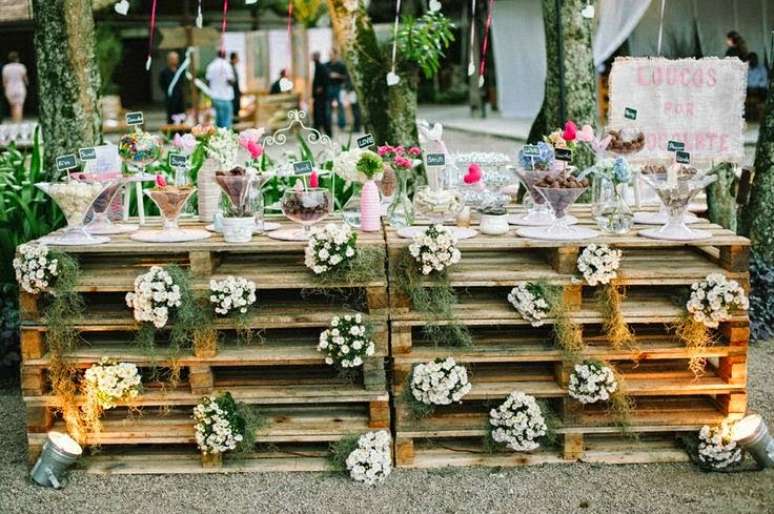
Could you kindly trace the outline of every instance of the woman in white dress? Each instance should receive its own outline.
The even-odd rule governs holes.
[[[17,52],[13,51],[8,54],[8,63],[2,69],[2,78],[5,95],[10,106],[12,121],[19,123],[23,120],[23,108],[26,97],[28,80],[26,67],[19,62],[19,56]]]

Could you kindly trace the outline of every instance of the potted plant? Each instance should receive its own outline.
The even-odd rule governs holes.
[[[505,234],[509,231],[508,214],[507,209],[501,205],[491,205],[480,208],[479,212],[481,216],[480,226],[479,228],[482,233],[490,235],[501,235]]]
[[[229,204],[224,211],[222,222],[224,240],[229,243],[244,243],[250,241],[255,228],[255,220],[252,206],[248,200],[251,198],[250,191],[256,180],[255,170],[251,168],[247,169],[237,166],[227,172],[219,171],[215,175],[215,180],[227,197]]]

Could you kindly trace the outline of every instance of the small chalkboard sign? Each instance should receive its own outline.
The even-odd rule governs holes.
[[[426,166],[445,166],[446,164],[445,158],[445,154],[441,153],[435,153],[431,154],[426,154]]]
[[[538,146],[534,145],[525,145],[522,150],[522,155],[525,157],[534,157],[536,158],[540,156],[540,150]]]
[[[681,151],[676,151],[676,162],[680,164],[690,164],[691,157],[689,152]]]
[[[667,145],[667,150],[671,152],[683,151],[685,148],[685,144],[682,142],[678,141],[670,140]]]
[[[88,147],[86,148],[81,148],[78,150],[78,154],[81,161],[88,161],[97,159],[96,149],[93,147]]]
[[[561,161],[568,162],[572,161],[573,154],[572,150],[565,148],[555,148],[555,159]]]
[[[181,168],[186,167],[188,163],[188,159],[185,155],[177,153],[169,153],[169,163],[171,167]]]
[[[359,149],[367,148],[375,145],[375,140],[373,135],[369,133],[357,139],[357,144]]]
[[[58,172],[65,172],[69,170],[77,168],[77,160],[75,154],[68,154],[57,157],[55,162],[56,168]]]
[[[632,120],[636,120],[637,118],[637,110],[633,108],[627,107],[626,107],[624,111],[624,117],[627,119]]]
[[[295,175],[302,175],[310,173],[314,170],[311,162],[307,160],[304,161],[300,161],[293,163],[293,170]]]
[[[144,117],[142,112],[128,112],[125,117],[127,125],[142,125],[144,122]]]

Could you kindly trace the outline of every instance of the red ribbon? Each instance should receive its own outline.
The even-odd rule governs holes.
[[[479,75],[480,77],[484,76],[486,69],[487,55],[489,39],[489,35],[492,21],[494,4],[496,0],[489,0],[488,5],[488,10],[487,19],[485,24],[484,37],[482,45],[480,66]]]
[[[223,7],[223,12],[221,33],[221,50],[225,52],[225,35],[227,27],[228,0],[224,0]]]
[[[157,0],[153,0],[152,7],[150,22],[148,52],[148,59],[150,59],[152,55],[156,25]]]
[[[288,75],[292,74],[291,73],[293,60],[293,51],[292,28],[293,2],[293,0],[288,0],[288,16],[287,25],[288,39],[288,43],[290,62],[290,66],[288,71]]]

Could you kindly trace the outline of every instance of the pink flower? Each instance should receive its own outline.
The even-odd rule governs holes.
[[[165,179],[162,175],[158,174],[157,174],[155,178],[155,183],[158,188],[163,188],[167,186],[167,183]]]
[[[318,174],[316,170],[313,170],[310,175],[309,180],[309,185],[311,188],[315,188],[319,187],[319,179]]]
[[[571,121],[567,121],[565,124],[563,134],[562,132],[562,137],[565,141],[570,142],[575,140],[577,136],[577,127],[575,123]]]
[[[480,181],[482,177],[482,172],[480,167],[477,163],[473,163],[469,165],[467,174],[463,178],[464,184],[472,184],[476,183]]]
[[[405,155],[405,148],[403,145],[399,145],[395,147],[393,147],[393,150],[396,155]]]
[[[399,155],[394,158],[394,163],[398,168],[405,169],[410,169],[412,166],[412,161],[409,159],[405,157]]]
[[[421,150],[418,146],[413,146],[408,149],[408,153],[412,156],[417,157],[421,155]]]
[[[185,155],[190,155],[194,150],[197,144],[197,141],[193,134],[186,134],[181,136],[179,133],[176,133],[173,139],[172,144],[176,149]]]
[[[253,159],[256,159],[262,155],[263,150],[261,145],[253,141],[249,141],[246,146],[247,149]]]
[[[589,125],[587,124],[582,127],[580,132],[577,133],[577,137],[578,141],[590,143],[594,140],[594,129]]]
[[[377,152],[380,157],[383,157],[389,154],[393,153],[393,148],[389,145],[378,146]]]
[[[258,144],[264,132],[263,128],[259,129],[247,129],[240,132],[239,137],[239,141],[241,146],[247,148],[250,142]]]

